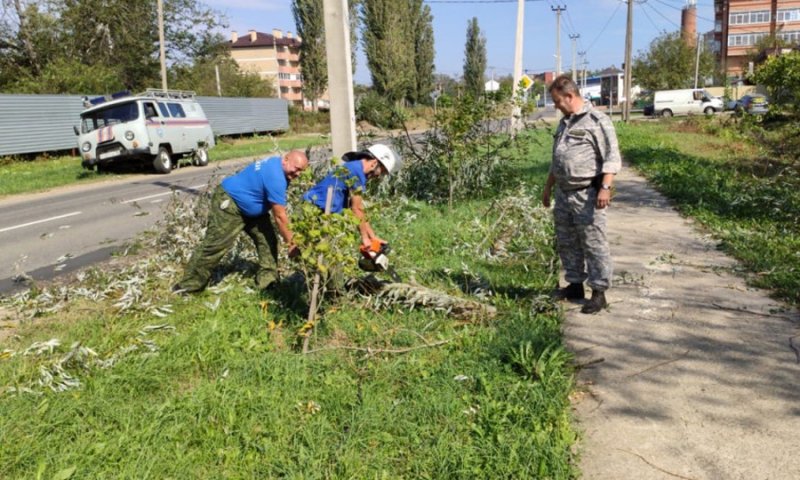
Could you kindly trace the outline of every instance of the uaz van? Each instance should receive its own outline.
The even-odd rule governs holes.
[[[723,111],[723,103],[721,99],[712,95],[703,89],[684,89],[680,90],[664,90],[655,92],[652,111],[652,115],[668,117],[675,115],[700,114],[704,114],[709,115],[714,113]],[[646,108],[649,114],[650,109]]]
[[[83,99],[87,109],[81,113],[81,129],[75,128],[82,159],[82,167],[101,170],[110,164],[134,161],[150,162],[158,173],[168,173],[177,166],[182,157],[191,156],[193,165],[204,166],[208,164],[208,149],[215,145],[214,137],[209,123],[193,92],[149,89],[144,93],[132,96],[125,92],[106,97],[99,97],[91,100]]]

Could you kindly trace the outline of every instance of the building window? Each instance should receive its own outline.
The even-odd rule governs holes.
[[[768,34],[764,33],[748,33],[746,34],[737,34],[728,36],[728,46],[731,47],[752,46],[756,44]]]
[[[788,31],[786,32],[780,32],[777,36],[781,39],[792,45],[800,43],[800,31]]]
[[[791,22],[800,21],[800,9],[779,9],[777,12],[777,22]]]
[[[770,10],[763,10],[761,11],[749,11],[731,12],[729,18],[729,25],[740,25],[764,23],[770,22]]]

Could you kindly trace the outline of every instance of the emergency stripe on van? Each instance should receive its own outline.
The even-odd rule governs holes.
[[[97,142],[98,144],[109,141],[114,140],[114,134],[112,126],[106,126],[108,127],[103,127],[97,130],[97,135],[98,139]]]
[[[205,125],[209,125],[208,120],[165,120],[163,125],[170,126]],[[146,124],[150,126],[158,126],[162,125],[162,122],[158,121],[147,121]]]

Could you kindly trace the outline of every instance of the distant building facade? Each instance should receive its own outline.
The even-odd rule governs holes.
[[[263,78],[271,78],[278,91],[279,97],[290,102],[297,107],[308,110],[312,108],[311,102],[305,99],[302,92],[303,80],[300,63],[300,46],[303,40],[287,31],[285,35],[278,29],[273,29],[271,34],[250,30],[247,35],[239,36],[236,31],[232,32],[229,44],[232,57],[242,70],[259,74]],[[329,105],[327,91],[322,99],[318,102],[318,106],[325,108]]]
[[[742,79],[749,71],[748,54],[757,53],[752,50],[765,37],[773,35],[795,46],[800,42],[800,0],[714,0],[715,22],[713,49],[717,54],[722,69],[729,78]]]

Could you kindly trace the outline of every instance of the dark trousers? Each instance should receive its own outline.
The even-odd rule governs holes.
[[[200,291],[206,287],[216,266],[233,245],[240,232],[244,230],[253,241],[258,255],[258,269],[255,280],[256,286],[262,289],[278,279],[277,266],[278,241],[275,231],[268,214],[253,218],[243,216],[233,200],[222,187],[218,186],[213,193],[210,206],[205,237],[195,250],[178,285],[189,292]]]

